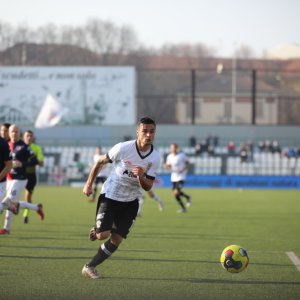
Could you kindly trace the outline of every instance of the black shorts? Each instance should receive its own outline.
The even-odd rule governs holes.
[[[97,186],[100,182],[101,183],[103,184],[107,178],[108,177],[98,176],[100,177],[96,177],[95,179],[95,183]]]
[[[179,189],[179,190],[183,188],[184,184],[184,181],[179,181],[175,182],[172,182],[172,189],[174,190],[175,189]]]
[[[118,234],[124,238],[126,238],[129,232],[135,221],[137,214],[139,204],[138,203],[138,199],[130,202],[122,202],[113,200],[105,197],[105,194],[101,194],[98,200],[96,214],[96,223],[95,225],[97,233],[102,232],[109,230],[113,232]]]
[[[34,174],[27,174],[27,180],[28,178],[27,184],[25,188],[30,194],[32,194],[37,182],[37,180],[36,173],[32,173]]]

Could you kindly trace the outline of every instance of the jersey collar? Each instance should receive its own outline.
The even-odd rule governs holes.
[[[135,141],[136,148],[137,152],[139,155],[141,159],[143,159],[149,156],[153,151],[153,146],[151,143],[151,147],[150,150],[147,154],[143,156],[139,150],[138,148],[137,141]]]

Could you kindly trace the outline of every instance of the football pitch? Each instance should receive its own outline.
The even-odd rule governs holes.
[[[300,271],[288,256],[286,252],[292,252],[300,259],[300,202],[299,191],[192,189],[185,190],[192,195],[193,203],[186,214],[177,214],[178,206],[169,189],[155,189],[165,202],[165,210],[160,213],[155,202],[147,196],[143,206],[142,217],[138,218],[128,237],[121,245],[116,253],[97,268],[103,279],[92,280],[82,276],[81,272],[82,266],[96,253],[101,241],[90,242],[87,237],[89,230],[93,224],[96,203],[89,203],[79,188],[38,186],[34,195],[34,202],[43,202],[46,216],[44,221],[40,221],[35,212],[30,212],[29,223],[23,224],[22,212],[14,218],[10,235],[0,236],[0,280],[1,284],[0,299],[142,299],[300,299]],[[247,249],[250,260],[248,268],[243,273],[231,274],[224,270],[219,262],[222,250],[230,244],[237,244]],[[4,217],[2,213],[0,220],[2,228]]]

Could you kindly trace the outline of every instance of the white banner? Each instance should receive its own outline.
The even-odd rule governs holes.
[[[1,122],[15,123],[19,125],[33,125],[37,119],[47,96],[50,95],[65,108],[69,110],[69,113],[62,115],[59,125],[73,125],[88,124],[95,125],[99,124],[104,125],[134,125],[136,121],[135,76],[135,71],[133,67],[0,67],[0,118]]]
[[[36,128],[43,128],[52,127],[58,124],[61,119],[64,115],[68,113],[69,109],[64,107],[50,94],[48,94],[43,105],[41,110],[36,120],[35,125]]]

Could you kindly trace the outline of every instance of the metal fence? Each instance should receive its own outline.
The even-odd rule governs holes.
[[[221,65],[213,70],[137,70],[137,99],[138,115],[151,115],[161,124],[238,124],[277,125],[300,125],[300,73],[292,72],[281,72],[270,70],[240,69],[223,70]]]

